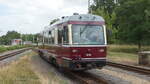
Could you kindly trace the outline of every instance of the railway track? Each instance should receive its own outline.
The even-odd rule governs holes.
[[[69,74],[69,75],[73,80],[76,79],[79,83],[84,84],[109,84],[108,81],[105,80],[105,79],[98,77],[95,75],[88,72],[75,72],[67,70],[65,73],[68,74]]]
[[[10,53],[0,56],[0,61],[1,61],[10,57],[12,57],[18,54],[22,53],[27,50],[32,49],[30,48],[26,48],[24,49],[23,49]]]
[[[143,74],[148,75],[150,75],[150,69],[140,67],[136,66],[123,64],[111,62],[112,61],[107,61],[107,65],[110,66],[120,68],[127,70],[132,71]]]
[[[110,83],[106,80],[102,78],[88,72],[83,72],[85,71],[81,72],[83,71],[79,72],[81,71],[72,71],[68,69],[63,69],[59,70],[57,66],[56,66],[52,64],[50,65],[54,66],[54,69],[55,67],[57,71],[58,69],[58,72],[62,73],[65,77],[66,76],[74,81],[79,83],[80,84],[108,84]],[[36,49],[32,49],[36,52],[38,52],[38,50]],[[42,59],[48,62],[49,64],[50,62],[43,58]]]

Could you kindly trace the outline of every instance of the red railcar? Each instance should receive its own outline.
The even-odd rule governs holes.
[[[101,68],[106,65],[106,44],[107,46],[106,37],[106,31],[104,19],[102,17],[90,14],[84,14],[78,15],[80,14],[75,14],[71,16],[64,17],[60,20],[53,24],[46,27],[44,31],[42,32],[40,37],[41,41],[40,41],[42,45],[39,50],[40,55],[50,62],[55,64],[62,68],[68,68],[72,70],[86,70],[96,68]]]

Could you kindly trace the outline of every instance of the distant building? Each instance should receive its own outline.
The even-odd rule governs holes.
[[[32,41],[24,41],[23,44],[26,45],[31,45],[32,43]]]
[[[11,41],[11,45],[21,45],[22,43],[22,39],[12,39]]]

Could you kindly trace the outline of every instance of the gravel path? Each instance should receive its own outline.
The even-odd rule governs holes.
[[[59,72],[51,65],[44,60],[40,57],[37,55],[36,55],[32,57],[31,62],[31,64],[34,71],[35,69],[35,72],[39,77],[42,83],[43,84],[76,84],[72,82],[72,81],[65,77]],[[59,83],[56,81],[62,81],[62,82],[63,83]],[[65,80],[63,81],[61,80]]]
[[[108,80],[109,81],[113,84],[150,84],[150,76],[143,75],[136,73],[124,70],[117,68],[109,67],[108,66],[104,67],[104,68],[100,70],[98,69],[90,70],[89,72],[96,74],[101,77]]]

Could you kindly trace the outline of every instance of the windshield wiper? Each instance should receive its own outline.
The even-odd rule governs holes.
[[[85,26],[81,32],[81,27],[80,29],[81,33],[80,31],[80,38],[81,36],[85,30],[86,30],[88,25],[85,25]]]

